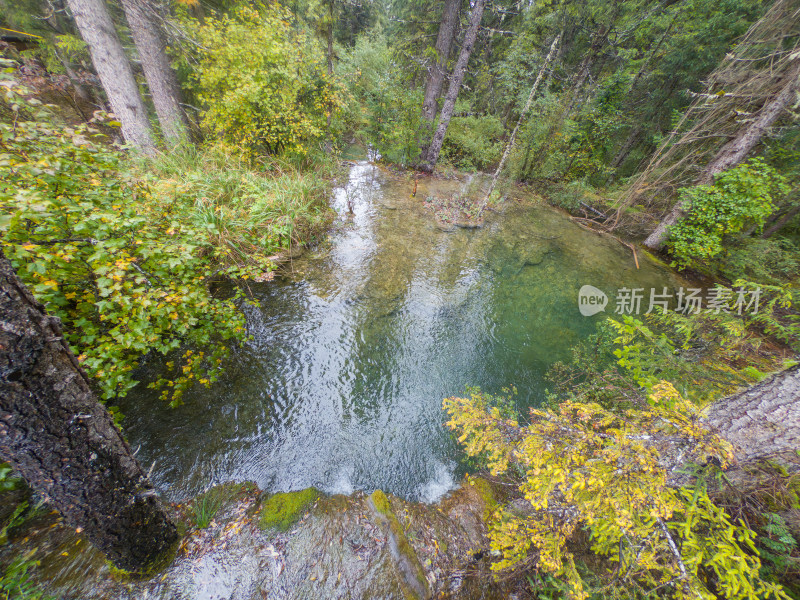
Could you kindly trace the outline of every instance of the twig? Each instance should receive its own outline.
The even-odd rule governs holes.
[[[681,579],[688,581],[689,575],[674,540],[669,532],[667,527],[663,520],[659,517],[656,517],[665,535],[668,544],[671,550],[676,557],[681,574]]]

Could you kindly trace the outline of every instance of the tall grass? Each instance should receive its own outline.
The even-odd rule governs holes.
[[[155,200],[161,203],[166,213],[178,214],[206,230],[212,243],[228,249],[231,262],[238,264],[251,264],[290,247],[314,242],[329,225],[333,214],[328,205],[328,199],[338,164],[331,156],[320,156],[293,160],[268,157],[255,164],[246,161],[222,146],[195,147],[182,146],[134,166],[141,178],[148,182]]]

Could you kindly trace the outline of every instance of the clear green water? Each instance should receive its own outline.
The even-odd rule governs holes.
[[[463,186],[459,181],[421,180],[416,199],[410,198],[412,182],[388,175],[364,161],[353,165],[347,185],[337,191],[335,204],[342,221],[327,245],[286,266],[286,275],[251,288],[261,306],[245,308],[253,341],[234,352],[224,377],[210,389],[199,388],[186,395],[184,407],[169,410],[143,384],[122,403],[126,433],[147,469],[154,463],[153,479],[175,500],[228,480],[252,480],[266,490],[284,491],[314,486],[333,493],[380,488],[410,499],[432,501],[453,486],[458,477],[459,452],[445,428],[441,400],[473,384],[493,393],[510,384],[517,385],[520,409],[540,403],[544,393],[544,373],[553,362],[569,358],[569,348],[589,334],[602,314],[587,319],[578,312],[577,295],[581,285],[591,284],[611,293],[620,287],[671,287],[679,285],[669,270],[639,257],[641,269],[636,269],[630,250],[613,240],[582,229],[559,212],[527,202],[507,201],[501,214],[491,214],[482,229],[442,232],[421,203],[427,195],[455,193]],[[157,377],[159,365],[150,365],[142,376]],[[346,216],[348,201],[353,205],[354,215]]]

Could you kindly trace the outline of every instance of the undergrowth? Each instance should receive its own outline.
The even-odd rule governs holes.
[[[295,246],[311,244],[319,240],[331,222],[333,213],[328,205],[329,194],[339,166],[333,157],[321,154],[294,161],[278,157],[265,157],[256,162],[247,159],[234,149],[219,145],[201,147],[183,146],[138,164],[138,176],[149,185],[164,212],[184,211],[195,226],[206,231],[212,243],[227,250],[229,259],[235,263],[265,265],[264,260],[282,250]]]

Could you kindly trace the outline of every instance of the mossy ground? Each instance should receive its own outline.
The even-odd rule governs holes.
[[[259,511],[259,526],[262,530],[269,529],[276,529],[282,532],[287,531],[302,515],[303,511],[320,497],[320,492],[315,488],[308,488],[300,491],[273,494],[264,500]]]

